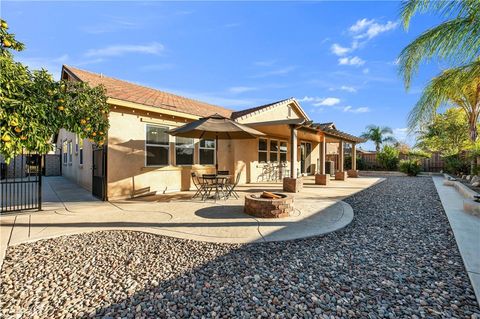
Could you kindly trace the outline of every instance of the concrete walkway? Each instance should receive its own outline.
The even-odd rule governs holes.
[[[480,305],[480,218],[467,213],[463,209],[463,205],[464,197],[461,196],[454,187],[444,185],[445,177],[434,176],[433,180],[452,229],[465,266],[475,292],[477,299]]]
[[[344,181],[333,181],[327,186],[314,185],[313,177],[306,178],[304,189],[301,193],[295,194],[295,215],[286,218],[276,219],[258,219],[243,213],[243,199],[245,194],[264,190],[281,191],[281,184],[277,183],[250,184],[238,188],[240,199],[215,202],[211,201],[191,200],[193,192],[181,192],[165,195],[158,195],[129,200],[106,202],[99,201],[87,191],[62,177],[48,177],[44,179],[43,196],[43,211],[4,216],[0,216],[0,262],[3,260],[7,246],[58,236],[93,231],[119,229],[134,230],[194,240],[229,243],[245,243],[289,240],[325,234],[343,228],[353,220],[353,208],[340,200],[384,180],[380,178],[361,178]]]

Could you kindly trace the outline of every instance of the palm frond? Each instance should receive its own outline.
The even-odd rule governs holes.
[[[443,17],[447,17],[456,14],[457,16],[468,15],[477,0],[453,0],[448,1],[444,0],[403,0],[401,6],[401,18],[404,29],[408,30],[411,20],[414,15],[418,13],[424,13],[428,11],[436,13]]]
[[[463,108],[468,112],[468,109],[462,103],[458,103],[459,99],[468,104],[470,101],[464,99],[464,95],[474,94],[478,94],[478,87],[480,84],[480,59],[469,64],[458,68],[450,69],[444,71],[430,81],[423,91],[422,95],[408,116],[408,125],[411,131],[413,131],[428,122],[432,120],[435,115],[438,108],[443,105],[454,104]]]
[[[469,16],[465,18],[458,18],[448,21],[428,30],[422,34],[401,51],[398,59],[399,63],[399,71],[403,76],[406,87],[410,86],[412,76],[417,73],[420,64],[424,61],[430,61],[434,57],[447,60],[455,65],[472,62],[480,53],[480,22],[473,22]]]

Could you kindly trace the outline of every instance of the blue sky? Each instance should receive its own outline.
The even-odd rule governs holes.
[[[435,18],[427,15],[415,17],[407,34],[399,23],[400,2],[163,2],[3,2],[1,9],[2,18],[6,19],[19,40],[26,44],[27,49],[15,57],[33,68],[45,67],[57,77],[63,63],[234,109],[251,107],[294,96],[315,122],[335,122],[339,129],[358,135],[370,124],[391,126],[400,140],[412,141],[405,134],[407,114],[418,98],[423,84],[441,69],[437,64],[425,65],[415,80],[411,90],[407,93],[397,72],[396,59],[402,48],[423,31],[438,22]],[[365,144],[364,148],[371,148],[371,144]]]

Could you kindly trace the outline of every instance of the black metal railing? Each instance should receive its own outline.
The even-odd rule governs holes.
[[[38,154],[22,154],[18,155],[7,164],[3,159],[0,159],[0,213],[4,213],[28,210],[41,210],[42,198],[42,193],[41,189],[42,183],[42,157]]]

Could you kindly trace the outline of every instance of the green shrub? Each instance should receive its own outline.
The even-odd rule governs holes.
[[[399,160],[399,152],[396,148],[392,146],[387,145],[382,148],[382,150],[377,153],[377,159],[384,169],[391,170],[396,170]]]
[[[445,156],[443,159],[445,164],[445,171],[449,173],[457,175],[461,175],[463,173],[468,173],[470,170],[470,164],[466,161],[462,159],[461,159],[459,155],[453,155],[449,156]]]
[[[399,163],[399,170],[404,173],[410,176],[416,176],[421,170],[421,165],[418,160],[401,160]]]
[[[362,158],[361,157],[357,157],[356,160],[356,164],[357,170],[365,170],[366,168],[365,160]],[[344,163],[344,169],[350,169],[351,167],[352,158],[349,154],[348,156],[345,156]]]

